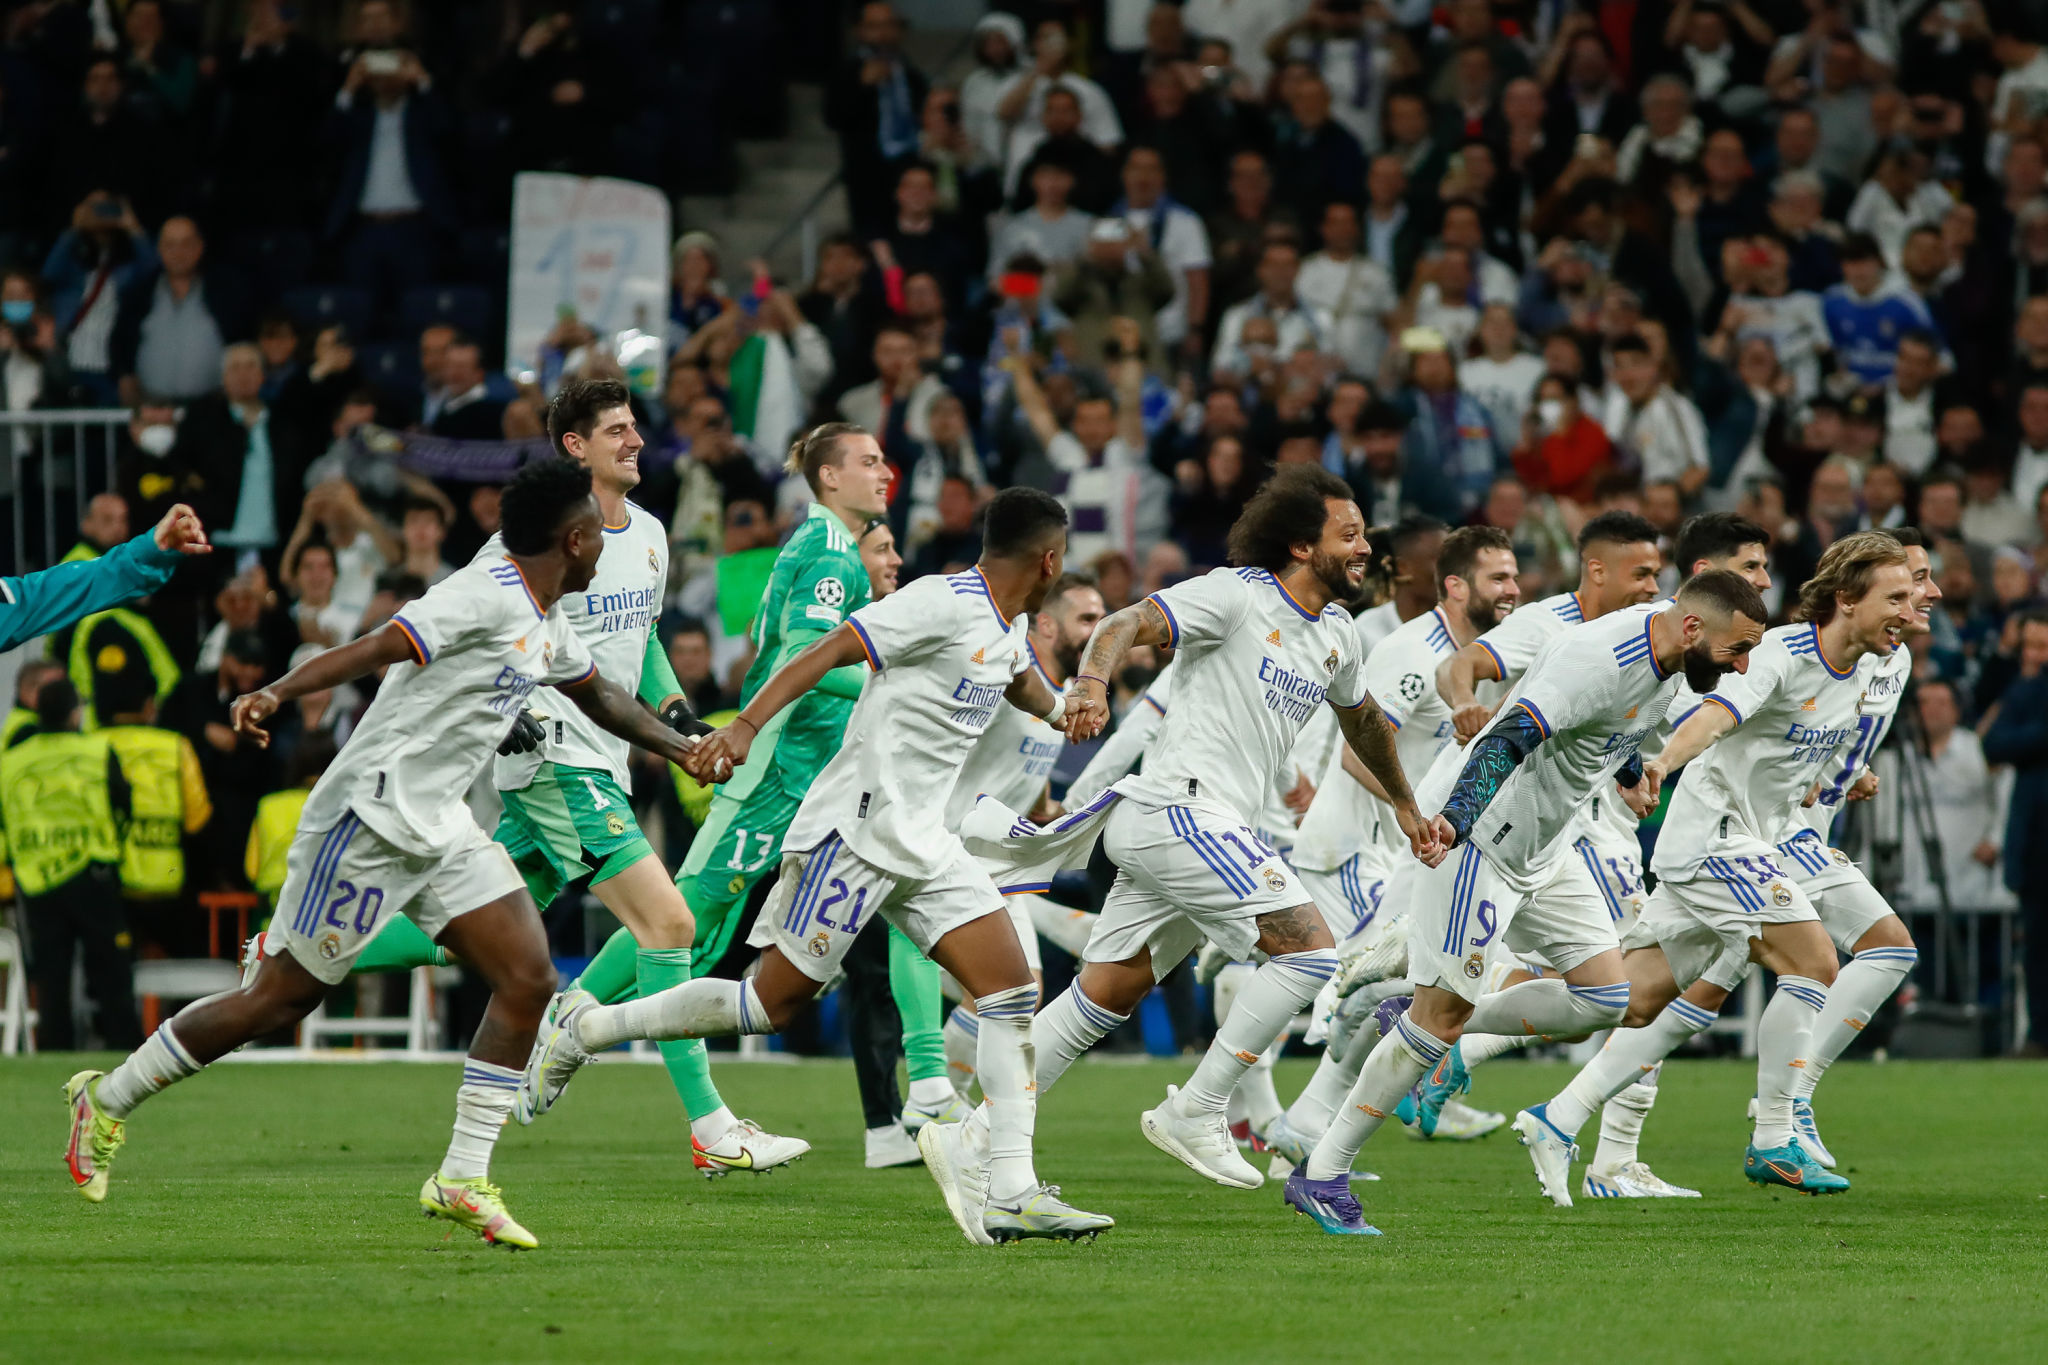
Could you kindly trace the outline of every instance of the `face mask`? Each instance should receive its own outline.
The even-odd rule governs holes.
[[[1540,424],[1547,430],[1556,430],[1560,425],[1565,412],[1565,404],[1563,400],[1555,399],[1540,400],[1537,406]]]
[[[161,457],[167,454],[175,443],[176,435],[175,428],[167,424],[155,424],[146,427],[136,436],[135,443],[143,452],[153,457]]]
[[[13,326],[20,326],[29,322],[33,315],[34,307],[33,300],[8,300],[0,304],[0,319]]]

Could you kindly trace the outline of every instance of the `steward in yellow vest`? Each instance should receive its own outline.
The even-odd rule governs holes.
[[[122,827],[118,866],[121,889],[130,899],[161,900],[182,896],[186,885],[184,839],[205,827],[213,812],[197,755],[188,737],[155,725],[156,701],[148,673],[102,675],[100,697],[101,729],[96,733],[106,741],[130,792],[127,817]]]
[[[131,1047],[141,1040],[132,989],[132,942],[112,869],[121,856],[121,815],[129,800],[127,784],[104,736],[80,734],[77,692],[61,677],[45,682],[38,696],[38,732],[0,755],[0,825],[23,902],[39,1011],[38,1046],[45,1050],[71,1050],[77,1043],[70,1006],[73,955],[82,949],[88,991],[97,1006],[97,1030],[105,1047]]]

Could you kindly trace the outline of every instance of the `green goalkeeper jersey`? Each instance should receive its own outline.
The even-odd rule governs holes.
[[[751,629],[757,654],[742,684],[741,705],[749,703],[772,673],[803,648],[842,623],[850,613],[871,601],[871,587],[854,538],[838,516],[814,501],[807,516],[776,559]],[[772,763],[800,791],[838,750],[859,686],[860,668],[834,670],[851,678],[828,677],[827,683],[801,697],[788,711],[775,742]]]

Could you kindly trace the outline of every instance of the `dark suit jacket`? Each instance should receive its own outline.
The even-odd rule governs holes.
[[[2015,774],[2004,846],[2004,869],[2007,886],[2017,893],[2036,898],[2048,893],[2048,675],[2012,682],[2000,699],[1997,718],[1982,738],[1987,762],[2013,765]]]
[[[1277,138],[1272,160],[1276,197],[1288,204],[1305,223],[1320,224],[1324,207],[1333,200],[1356,202],[1363,197],[1366,166],[1364,153],[1356,138],[1336,122],[1327,122],[1313,132],[1291,125]]]
[[[432,94],[414,93],[406,98],[402,116],[408,175],[428,220],[443,231],[453,231],[459,225],[442,161],[440,143],[448,121],[442,106]],[[366,181],[377,112],[375,100],[366,94],[354,98],[350,108],[334,113],[329,135],[335,146],[339,171],[325,224],[328,237],[339,237],[352,222]]]
[[[244,458],[248,451],[249,432],[221,393],[213,393],[190,403],[178,428],[177,440],[165,464],[189,469],[201,481],[203,492],[198,508],[203,524],[218,530],[232,525],[240,492]],[[273,500],[280,547],[298,518],[304,491],[305,451],[273,409],[267,424],[273,463]]]
[[[878,139],[879,117],[879,87],[868,86],[861,81],[862,58],[855,54],[841,63],[826,87],[823,109],[825,124],[836,132],[841,142],[843,168],[851,181],[858,166],[878,166],[882,160]],[[919,117],[930,86],[929,78],[904,57],[903,64],[913,121]]]
[[[162,275],[161,267],[137,274],[118,294],[116,319],[110,340],[110,362],[115,376],[133,374],[139,344],[141,323],[154,304],[154,292]],[[212,315],[224,344],[253,339],[254,320],[248,292],[238,275],[226,269],[205,262],[200,272],[206,306]]]

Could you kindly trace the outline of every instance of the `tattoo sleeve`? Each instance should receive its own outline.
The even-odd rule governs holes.
[[[1368,694],[1363,705],[1351,708],[1337,707],[1336,712],[1345,741],[1397,805],[1412,802],[1412,791],[1399,761],[1395,732],[1376,702]]]
[[[1165,617],[1157,605],[1146,599],[1111,614],[1098,623],[1084,651],[1079,672],[1106,681],[1112,677],[1132,647],[1142,644],[1165,644],[1172,638]]]
[[[1451,824],[1460,843],[1468,838],[1473,825],[1517,766],[1544,740],[1542,730],[1527,712],[1519,708],[1508,713],[1489,733],[1472,742],[1466,763],[1441,814]]]

